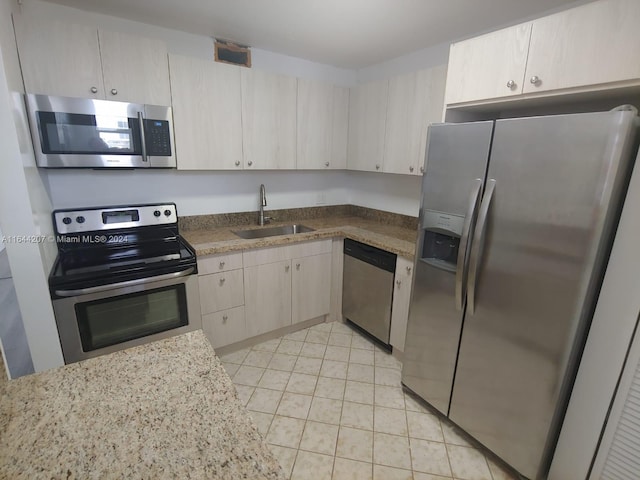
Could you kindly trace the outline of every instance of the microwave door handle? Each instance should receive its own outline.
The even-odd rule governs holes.
[[[56,290],[55,294],[61,297],[71,297],[101,292],[126,287],[173,279],[190,275],[195,271],[194,267],[191,267],[182,271],[166,274],[121,282],[75,290]]]
[[[140,131],[141,144],[141,148],[142,160],[147,167],[149,166],[146,145],[146,137],[144,123],[144,119],[143,112],[138,112],[137,114]]]

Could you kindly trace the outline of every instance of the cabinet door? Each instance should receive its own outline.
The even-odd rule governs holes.
[[[333,93],[333,120],[332,147],[330,164],[329,168],[336,169],[347,169],[347,158],[349,118],[349,88],[334,86]]]
[[[448,74],[445,97],[446,104],[451,104],[517,95],[522,93],[523,83],[532,23],[528,22],[467,40],[452,44],[449,57]]]
[[[350,89],[349,105],[348,169],[353,170],[376,171],[382,171],[387,103],[388,87],[388,80],[365,84]]]
[[[296,323],[322,316],[328,314],[331,308],[331,275],[332,255],[329,253],[307,257],[292,259],[292,265],[293,272],[292,279],[292,322]]]
[[[242,305],[234,308],[208,314],[202,316],[202,328],[205,334],[214,348],[225,346],[234,343],[238,342],[247,338],[244,308]]]
[[[244,304],[243,275],[243,271],[239,269],[231,271],[215,274],[205,275],[198,276],[201,307],[201,313],[204,314],[227,309]]]
[[[443,66],[395,77],[390,79],[387,112],[383,172],[420,175],[424,160],[428,124],[435,122],[440,122],[442,118],[446,72],[446,67]]]
[[[240,67],[175,55],[169,55],[176,150],[177,168],[183,170],[237,170],[242,169],[242,134],[240,88]]]
[[[247,169],[296,169],[296,78],[243,68],[241,72],[242,100],[242,113],[244,164]]]
[[[58,22],[29,15],[14,15],[19,54],[26,92],[51,95],[103,99],[104,91],[97,28],[75,24]]]
[[[528,93],[635,79],[640,78],[640,29],[638,25],[640,18],[640,2],[636,0],[608,0],[591,3],[534,21],[523,92]]]
[[[413,262],[402,257],[398,257],[396,267],[394,291],[393,297],[390,336],[390,344],[397,350],[404,351],[410,301],[412,282],[412,276]]]
[[[244,271],[245,293],[245,311],[248,337],[251,337],[280,328],[291,325],[291,260],[286,260],[281,262],[245,267]]]
[[[106,97],[113,100],[154,105],[171,105],[168,62],[166,45],[161,41],[122,33],[99,30],[99,40]]]
[[[297,110],[297,169],[322,169],[329,168],[331,164],[333,127],[333,105],[334,85],[303,79],[298,79]]]

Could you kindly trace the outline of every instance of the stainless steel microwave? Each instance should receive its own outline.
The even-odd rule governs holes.
[[[123,102],[27,94],[26,101],[37,166],[49,168],[176,168],[173,134],[171,107],[138,104]]]

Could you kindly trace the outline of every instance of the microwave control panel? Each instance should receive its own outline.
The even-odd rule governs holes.
[[[168,121],[164,120],[145,119],[145,134],[147,155],[152,156],[171,156],[170,125]]]

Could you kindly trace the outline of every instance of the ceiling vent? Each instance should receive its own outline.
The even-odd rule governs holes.
[[[249,47],[223,40],[215,39],[215,61],[225,63],[243,66],[250,68],[251,66],[251,52]]]

